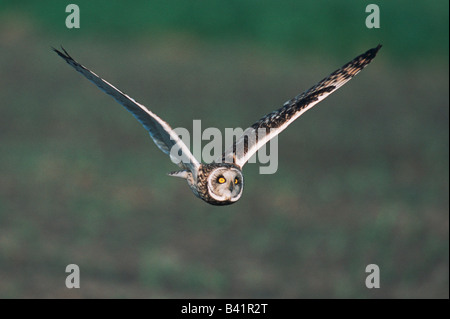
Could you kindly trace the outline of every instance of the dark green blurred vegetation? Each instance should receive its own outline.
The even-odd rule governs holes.
[[[444,57],[449,53],[448,23],[449,1],[440,0],[431,2],[399,0],[395,1],[386,0],[376,1],[381,11],[381,28],[377,30],[370,30],[365,27],[365,7],[372,2],[364,1],[329,1],[321,0],[311,1],[285,0],[281,1],[239,0],[212,0],[208,1],[198,0],[187,1],[183,0],[157,1],[140,0],[129,3],[125,1],[98,1],[80,0],[75,2],[80,7],[82,14],[81,24],[84,31],[72,32],[71,36],[86,37],[88,32],[91,36],[117,40],[128,44],[138,37],[147,36],[153,37],[158,36],[164,37],[169,33],[178,33],[220,43],[230,42],[235,45],[243,42],[260,45],[266,50],[290,51],[295,53],[307,51],[312,53],[330,50],[336,56],[347,54],[350,49],[361,49],[361,42],[365,46],[375,46],[374,39],[378,39],[391,50],[391,54],[400,60],[437,56]],[[47,31],[61,35],[68,33],[61,15],[70,1],[23,1],[3,0],[0,6],[3,16],[20,13]]]
[[[81,10],[81,29],[69,30],[64,26],[66,1],[1,1],[0,12],[0,297],[139,297],[260,297],[449,298],[449,152],[448,1],[376,1],[381,10],[381,30],[369,30],[364,27],[366,2],[336,1],[135,1],[132,6],[124,1],[76,1]],[[191,128],[193,119],[202,119],[202,127],[245,127],[367,49],[383,43],[379,56],[356,78],[296,122],[279,136],[279,169],[275,175],[259,175],[257,164],[245,166],[246,188],[240,202],[228,207],[212,207],[195,198],[184,181],[166,176],[166,172],[176,169],[129,113],[69,67],[49,49],[61,44],[79,61],[144,104],[175,127]],[[65,266],[74,262],[81,267],[81,289],[65,289]],[[365,266],[375,262],[381,269],[381,289],[370,290],[365,287]]]

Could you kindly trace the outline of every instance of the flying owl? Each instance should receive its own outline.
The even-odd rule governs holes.
[[[168,174],[172,176],[186,179],[189,186],[195,195],[206,202],[213,205],[227,205],[232,204],[239,200],[243,192],[244,180],[242,168],[249,159],[262,146],[285,129],[302,114],[327,97],[350,80],[373,60],[382,45],[378,45],[357,57],[319,82],[308,90],[288,101],[280,108],[266,115],[247,129],[243,133],[230,148],[225,151],[222,156],[210,164],[200,164],[173,129],[157,115],[76,61],[61,47],[62,52],[53,48],[54,51],[76,70],[127,109],[149,132],[154,142],[160,150],[169,155],[172,161],[182,169]],[[176,146],[176,152],[170,151]]]

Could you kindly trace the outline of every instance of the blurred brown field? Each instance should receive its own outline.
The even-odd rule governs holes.
[[[336,57],[326,49],[293,53],[243,41],[207,41],[192,34],[174,31],[155,38],[148,34],[130,40],[112,39],[103,40],[93,34],[66,38],[35,27],[31,18],[18,14],[0,22],[0,298],[449,298],[449,132],[448,55],[400,64],[389,46],[384,46],[375,60],[356,78],[298,120],[279,136],[279,170],[273,175],[259,175],[257,163],[244,167],[246,187],[241,201],[229,207],[213,207],[195,198],[184,181],[168,177],[166,173],[177,168],[156,148],[146,132],[126,110],[70,68],[49,47],[62,44],[74,58],[152,110],[174,127],[192,128],[192,119],[202,119],[202,127],[246,127],[370,47],[344,50]],[[81,268],[81,289],[65,288],[65,266],[74,263]],[[381,270],[381,289],[367,289],[365,267],[374,262]]]

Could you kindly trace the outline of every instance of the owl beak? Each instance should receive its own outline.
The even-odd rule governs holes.
[[[228,188],[230,192],[232,192],[234,188],[234,185],[231,183],[230,183]]]

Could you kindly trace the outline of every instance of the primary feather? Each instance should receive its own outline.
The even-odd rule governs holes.
[[[182,168],[187,169],[196,177],[200,163],[193,156],[190,151],[171,127],[164,121],[155,114],[129,96],[119,90],[111,84],[100,77],[76,61],[62,48],[62,52],[53,48],[53,50],[71,66],[85,77],[103,91],[114,98],[120,104],[126,108],[149,132],[153,140],[160,150],[170,156],[171,160]],[[182,154],[171,154],[172,146],[177,146]]]
[[[266,115],[250,127],[244,131],[243,135],[228,149],[215,162],[223,162],[234,163],[241,167],[247,162],[254,153],[271,139],[280,133],[295,120],[305,112],[334,92],[350,80],[372,61],[381,47],[379,44],[376,48],[371,49],[357,57],[319,82],[311,88],[285,103],[281,108]]]

